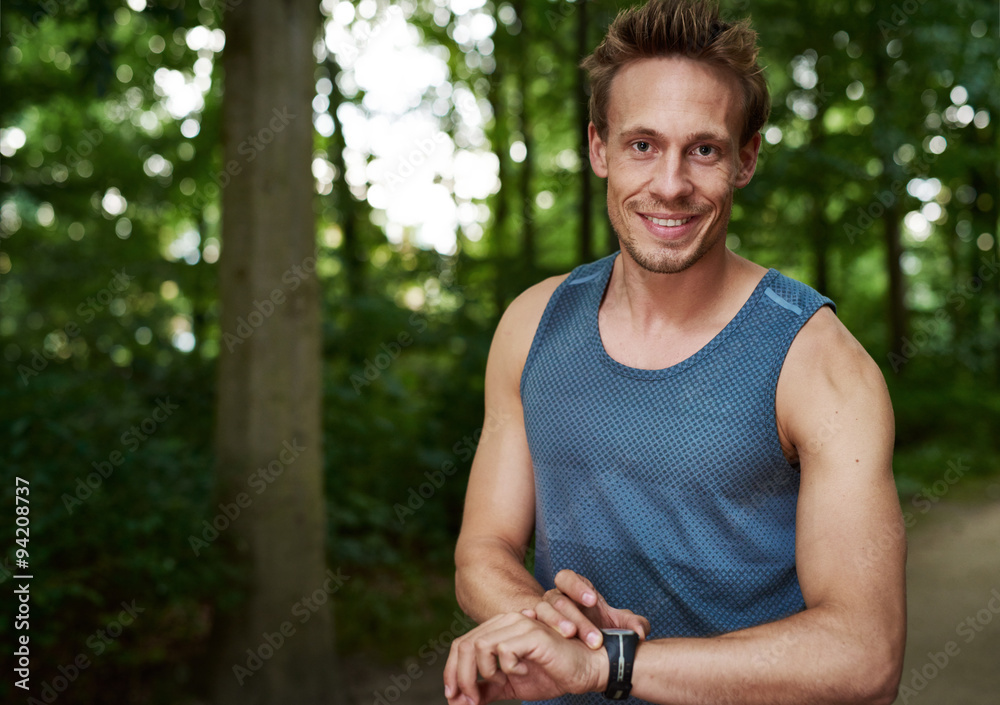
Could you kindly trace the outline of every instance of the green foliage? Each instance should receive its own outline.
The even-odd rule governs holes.
[[[48,370],[25,391],[20,383],[6,382],[0,399],[9,422],[0,427],[4,449],[4,506],[13,506],[14,476],[30,480],[30,562],[32,574],[31,652],[38,655],[32,682],[39,687],[58,675],[57,666],[72,664],[80,653],[88,659],[98,677],[82,679],[72,692],[75,702],[100,702],[108,682],[124,682],[129,699],[147,701],[160,682],[189,687],[192,671],[177,668],[203,654],[213,606],[234,599],[230,570],[221,562],[193,556],[187,540],[200,521],[211,486],[211,454],[204,423],[211,415],[212,397],[201,392],[209,367],[176,369],[168,383],[138,373],[129,380],[116,378],[112,370]],[[113,642],[103,643],[97,634],[116,620],[125,602],[142,610]],[[13,635],[12,610],[0,614],[0,629]],[[153,414],[158,400],[179,407],[171,413]]]
[[[245,594],[222,549],[226,532],[196,555],[191,543],[220,512],[213,484],[214,362],[221,350],[214,260],[218,256],[222,76],[216,51],[188,46],[188,29],[220,27],[221,4],[164,1],[136,12],[108,0],[60,4],[55,17],[34,3],[4,3],[1,124],[24,131],[26,142],[0,163],[0,438],[4,507],[12,507],[14,476],[31,481],[34,683],[41,685],[82,652],[93,667],[59,702],[166,702],[200,691],[213,621]],[[364,200],[364,188],[347,187],[343,131],[316,139],[316,157],[328,160],[339,177],[317,197],[318,266],[324,289],[324,428],[330,564],[352,577],[335,599],[338,643],[392,660],[411,655],[449,624],[453,610],[452,554],[472,452],[483,421],[483,374],[493,329],[504,306],[528,284],[578,264],[583,209],[590,198],[592,256],[614,250],[598,180],[581,187],[587,156],[578,128],[578,22],[592,48],[618,4],[523,0],[483,6],[496,23],[490,51],[455,40],[459,19],[433,2],[404,5],[424,44],[446,48],[450,83],[489,105],[484,130],[500,167],[501,188],[477,204],[489,208],[479,239],[460,232],[455,254],[444,256],[383,232],[384,214]],[[775,104],[755,180],[737,196],[730,229],[734,251],[826,290],[838,303],[839,315],[885,370],[898,416],[896,474],[904,496],[940,479],[950,459],[966,458],[973,478],[998,472],[1000,274],[988,268],[997,256],[998,40],[978,25],[994,20],[986,3],[926,4],[900,24],[888,6],[864,0],[820,3],[723,2],[733,17],[753,11]],[[928,228],[902,230],[907,346],[893,327],[886,246],[889,206],[898,220],[919,210],[940,214]],[[182,71],[191,80],[198,73],[211,79],[194,130],[166,111],[155,72]],[[334,78],[330,113],[342,105],[365,111],[364,91],[350,91],[342,69],[329,56],[317,66],[317,78]],[[134,599],[145,611],[100,655],[86,642]],[[124,459],[80,504],[66,503],[115,451]],[[167,399],[179,406],[142,441],[128,434]],[[464,138],[458,110],[449,102],[440,126],[456,144]],[[905,188],[914,178],[940,180],[937,194],[922,199]],[[987,114],[987,124],[955,120],[955,99]],[[530,145],[526,161],[511,158],[516,141]],[[11,634],[10,610],[2,611],[0,630]],[[439,94],[427,94],[417,109],[427,110]],[[5,700],[13,691],[8,678],[0,688]]]

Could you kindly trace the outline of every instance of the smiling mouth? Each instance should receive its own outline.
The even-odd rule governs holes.
[[[682,219],[664,219],[647,216],[642,216],[651,222],[659,226],[670,227],[675,227],[683,225],[689,222],[693,216]]]

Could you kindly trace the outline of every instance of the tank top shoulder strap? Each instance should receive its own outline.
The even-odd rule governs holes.
[[[521,392],[529,370],[538,355],[538,351],[555,319],[560,323],[566,322],[577,325],[571,327],[582,332],[586,330],[586,317],[593,311],[595,315],[618,253],[616,252],[599,260],[576,267],[552,294],[536,330],[521,376]],[[575,320],[566,321],[567,317]]]

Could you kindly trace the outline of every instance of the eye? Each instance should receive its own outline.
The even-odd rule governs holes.
[[[643,141],[639,141],[633,144],[636,150],[643,153],[647,152],[651,149],[651,145],[647,142]]]
[[[709,156],[713,156],[717,151],[715,147],[711,145],[701,145],[695,149],[699,156],[707,157]]]

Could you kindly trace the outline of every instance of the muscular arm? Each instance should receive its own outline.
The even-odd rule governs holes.
[[[598,649],[603,639],[598,627],[619,627],[633,629],[643,635],[650,633],[648,620],[625,609],[610,606],[586,578],[565,569],[555,576],[556,588],[546,592],[524,567],[524,558],[534,526],[535,501],[533,468],[526,438],[520,394],[520,381],[526,358],[545,307],[564,276],[550,278],[527,290],[510,305],[498,326],[488,359],[485,387],[486,421],[473,463],[466,498],[463,522],[456,550],[456,595],[461,608],[480,624],[498,615],[527,611],[542,615],[565,637],[577,636],[592,649]]]
[[[479,623],[499,614],[534,608],[545,592],[522,564],[534,525],[534,494],[533,471],[525,433],[519,387],[521,374],[531,343],[545,307],[554,290],[565,276],[546,280],[527,290],[511,304],[498,325],[491,348],[486,372],[485,389],[486,418],[495,420],[483,433],[471,469],[462,526],[456,549],[456,595],[461,608]]]
[[[822,309],[807,323],[791,347],[778,384],[777,413],[780,435],[797,452],[801,465],[801,483],[797,514],[796,568],[807,609],[783,620],[710,639],[665,639],[640,645],[633,673],[634,696],[659,703],[892,703],[898,686],[905,638],[905,538],[890,465],[894,435],[892,412],[884,382],[877,366],[828,309]]]
[[[887,391],[877,366],[828,309],[822,309],[808,322],[794,342],[783,367],[777,390],[777,420],[783,447],[802,464],[797,520],[796,568],[807,609],[786,619],[712,638],[669,638],[639,644],[632,677],[634,697],[665,705],[716,704],[892,703],[899,683],[905,637],[905,538],[891,471],[893,420]],[[570,692],[603,691],[608,681],[608,661],[605,649],[589,650],[578,640],[555,637],[552,620],[534,613],[498,615],[454,643],[444,678],[449,705],[475,705],[502,697],[540,699]],[[570,585],[566,594],[578,600]],[[476,671],[486,679],[476,683]]]

